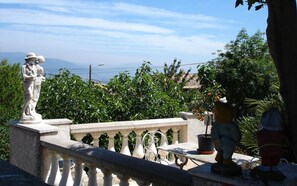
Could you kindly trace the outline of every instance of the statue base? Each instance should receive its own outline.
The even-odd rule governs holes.
[[[242,174],[242,170],[241,166],[238,165],[234,163],[235,164],[229,165],[224,165],[221,163],[215,163],[211,165],[211,172],[227,177],[234,176],[238,176]]]
[[[38,124],[42,122],[42,118],[41,115],[36,113],[37,114],[32,115],[34,116],[28,115],[22,115],[21,119],[19,121],[20,124]]]

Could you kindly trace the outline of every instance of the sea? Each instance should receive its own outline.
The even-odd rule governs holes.
[[[46,62],[42,66],[44,67],[45,77],[52,75],[58,74],[59,70],[64,68],[68,70],[73,74],[80,76],[84,80],[89,81],[91,76],[91,80],[95,82],[105,83],[106,84],[113,78],[121,73],[128,73],[132,77],[134,77],[137,69],[141,67],[141,63],[137,64],[133,63],[129,64],[126,64],[122,66],[111,66],[107,64],[103,65],[92,66],[90,71],[90,65],[83,66],[73,63],[72,62],[54,58],[46,58]],[[24,62],[24,57],[27,54],[20,52],[0,52],[0,61],[3,59],[7,59],[9,63],[13,64],[14,63],[19,63],[21,66]],[[191,64],[182,64],[180,67],[186,71],[191,68],[191,73],[197,72],[197,64],[201,63],[193,63]],[[163,72],[164,68],[164,65],[157,66],[151,65],[152,71],[154,72],[156,71]]]
[[[99,68],[91,68],[91,72],[90,73],[90,68],[67,68],[71,73],[80,76],[83,80],[88,81],[90,80],[90,76],[93,82],[99,82],[105,84],[106,84],[113,78],[121,73],[127,73],[132,77],[134,77],[137,69],[139,67],[113,67],[107,68],[101,67]],[[48,69],[44,68],[45,76],[45,77],[58,74],[60,69],[56,69],[52,68]],[[163,71],[163,67],[155,67],[151,69],[154,71]]]

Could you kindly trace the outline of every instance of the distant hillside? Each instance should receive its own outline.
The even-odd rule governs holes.
[[[89,76],[89,65],[83,66],[67,61],[59,59],[52,58],[48,58],[45,56],[45,63],[42,65],[45,71],[45,76],[52,74],[57,74],[60,68],[65,68],[68,70],[72,73],[80,76],[83,80],[88,80]],[[102,68],[93,68],[92,73],[92,80],[96,81],[101,82],[107,83],[109,80],[111,78],[118,73],[119,70],[111,69],[107,69],[103,70]],[[0,52],[0,61],[4,59],[7,59],[9,64],[19,63],[20,65],[24,64],[25,60],[24,59],[26,55],[26,53],[18,52]]]
[[[87,68],[89,67],[84,67],[71,62],[59,59],[52,58],[48,58],[45,56],[44,56],[46,60],[44,64],[42,65],[45,69],[56,70],[60,69],[61,68],[71,69],[78,68]],[[26,55],[26,53],[18,52],[0,52],[0,60],[5,59],[7,59],[10,64],[16,63],[20,63],[21,65],[25,62],[24,59]]]

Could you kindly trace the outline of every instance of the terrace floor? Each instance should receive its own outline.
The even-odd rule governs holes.
[[[47,184],[30,174],[13,165],[6,161],[0,159],[0,185],[15,186],[13,185],[32,186],[48,186],[48,184]]]

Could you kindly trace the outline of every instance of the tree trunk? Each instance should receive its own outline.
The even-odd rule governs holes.
[[[279,76],[280,84],[280,92],[284,100],[286,108],[287,117],[287,122],[285,125],[285,130],[287,134],[289,141],[289,145],[297,160],[297,19],[296,0],[267,0],[268,10],[268,24],[266,32],[270,53],[273,59]]]

